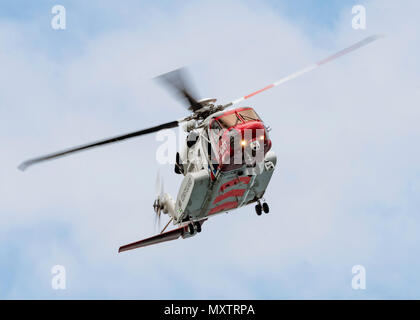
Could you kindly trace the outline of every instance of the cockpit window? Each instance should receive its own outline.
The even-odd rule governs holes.
[[[246,121],[260,120],[260,119],[253,109],[247,109],[239,112],[240,116]]]
[[[221,126],[220,125],[217,121],[218,120],[213,120],[210,127],[211,131],[211,132],[214,136],[215,138],[220,136],[219,135],[221,130]]]
[[[218,119],[219,123],[221,124],[223,128],[227,128],[226,129],[234,126],[242,122],[235,113],[230,114],[226,115],[225,115],[219,118]]]
[[[218,120],[213,120],[215,121],[212,121],[211,125],[211,129],[216,130],[220,130],[221,128],[218,122],[216,121]]]

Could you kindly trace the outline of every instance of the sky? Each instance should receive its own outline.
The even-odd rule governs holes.
[[[420,46],[416,41],[420,4],[414,0],[401,3],[388,0],[343,1],[137,1],[34,1],[1,1],[0,8],[0,140],[2,148],[0,165],[0,299],[420,299],[420,259],[417,253],[420,242],[420,157],[419,62]],[[386,34],[385,38],[328,65],[247,101],[273,129],[270,134],[279,162],[265,196],[271,210],[270,214],[257,217],[251,205],[208,220],[198,236],[119,254],[118,246],[150,236],[155,232],[153,204],[157,171],[165,178],[165,190],[175,196],[183,178],[173,174],[173,165],[159,165],[155,158],[160,142],[152,135],[35,166],[22,173],[16,168],[23,160],[67,147],[181,118],[187,115],[185,108],[153,80],[155,76],[186,65],[201,97],[216,97],[220,103],[228,102],[253,91],[317,61],[372,34]],[[366,6],[367,29],[352,29],[352,7],[355,3]],[[66,30],[51,29],[52,8],[56,3],[66,7]],[[53,290],[51,267],[62,264],[66,271],[66,290]],[[352,267],[360,264],[366,269],[366,290],[352,289]]]

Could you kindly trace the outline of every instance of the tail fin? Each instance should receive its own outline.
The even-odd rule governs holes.
[[[165,232],[156,235],[136,242],[125,245],[120,247],[118,252],[121,253],[121,252],[130,250],[155,244],[168,241],[175,240],[181,237],[186,238],[194,236],[201,231],[201,225],[208,219],[206,218],[196,222],[184,223],[181,227]]]
[[[183,232],[187,232],[185,226],[183,226],[154,236],[132,243],[122,246],[119,249],[119,253],[121,252],[130,250],[151,245],[159,243],[178,239],[180,237],[185,233]]]

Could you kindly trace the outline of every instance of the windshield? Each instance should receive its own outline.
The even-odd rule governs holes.
[[[235,113],[233,113],[231,114],[225,115],[219,118],[218,119],[219,123],[221,124],[223,128],[227,128],[226,129],[236,125],[237,124],[242,122]]]
[[[245,121],[260,120],[260,119],[253,109],[247,109],[239,112],[240,115]]]

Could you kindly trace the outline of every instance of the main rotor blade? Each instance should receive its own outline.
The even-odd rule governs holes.
[[[49,154],[39,157],[28,160],[19,165],[19,169],[23,171],[28,167],[34,164],[45,161],[54,159],[85,150],[92,148],[97,147],[108,144],[119,142],[128,139],[151,133],[156,132],[163,129],[173,128],[179,126],[179,121],[173,121],[164,124],[122,135],[102,140],[68,149],[58,152]]]
[[[196,111],[202,107],[195,97],[195,95],[187,75],[184,68],[180,68],[167,73],[161,75],[156,78],[165,84],[176,92],[178,96],[182,97],[189,104],[188,109],[192,111]]]
[[[285,77],[265,87],[245,96],[231,102],[225,105],[224,108],[226,108],[243,101],[254,96],[255,95],[277,86],[302,75],[317,68],[338,58],[360,48],[372,42],[373,42],[382,37],[378,35],[374,35],[356,43],[349,47],[338,52],[303,69]]]

